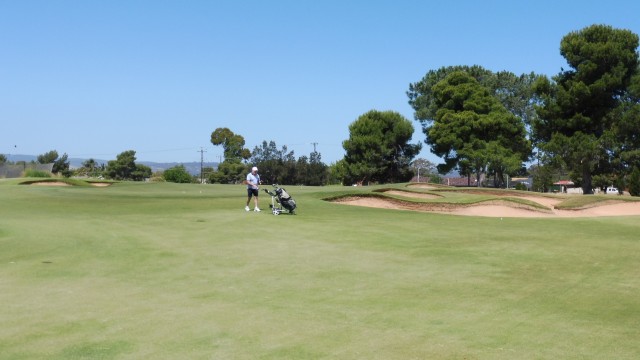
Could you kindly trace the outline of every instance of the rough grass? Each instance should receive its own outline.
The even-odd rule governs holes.
[[[170,359],[556,359],[635,359],[640,351],[640,269],[637,258],[640,248],[638,217],[575,219],[514,219],[478,218],[343,206],[321,200],[346,193],[367,194],[373,189],[286,187],[299,204],[298,216],[245,212],[243,186],[118,183],[105,188],[83,187],[18,186],[11,182],[0,182],[0,319],[0,354],[7,359],[134,359],[147,358]],[[268,210],[266,193],[261,194],[262,209]]]

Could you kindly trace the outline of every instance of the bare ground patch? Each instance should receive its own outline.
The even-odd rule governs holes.
[[[89,184],[96,187],[106,187],[112,185],[112,183],[104,182],[90,182]]]
[[[34,182],[29,185],[44,186],[72,186],[69,184],[64,182],[60,182],[56,181],[57,182],[49,181],[37,181],[39,182]]]
[[[548,211],[531,207],[523,204],[519,204],[507,201],[496,200],[484,202],[478,204],[462,205],[447,203],[414,203],[397,199],[374,197],[351,197],[335,200],[335,202],[346,205],[403,210],[419,211],[471,216],[528,218],[537,217],[592,217],[615,216],[627,216],[640,215],[640,202],[608,202],[601,205],[575,210],[559,210],[554,208],[555,204],[559,203],[561,199],[537,196],[521,196],[521,198],[538,203],[546,207]],[[415,193],[398,191],[398,195],[407,197]],[[419,195],[429,195],[427,194],[415,194]]]

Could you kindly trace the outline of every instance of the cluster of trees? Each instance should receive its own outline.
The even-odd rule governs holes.
[[[612,184],[631,189],[635,170],[640,168],[640,74],[638,56],[638,36],[627,30],[620,30],[604,25],[594,25],[564,36],[559,49],[571,68],[551,78],[533,73],[518,75],[505,71],[495,73],[479,66],[451,66],[429,71],[422,80],[410,85],[407,94],[431,151],[444,160],[436,168],[441,175],[455,170],[464,175],[480,178],[482,174],[493,177],[495,186],[504,186],[506,176],[526,175],[525,163],[537,160],[537,164],[531,168],[536,188],[548,188],[553,180],[553,174],[563,173],[581,185],[585,194],[591,193],[594,185],[602,187]],[[335,181],[345,184],[407,181],[417,174],[414,160],[422,144],[409,144],[414,131],[411,123],[396,112],[372,110],[362,115],[349,126],[350,138],[343,142],[345,158],[325,168],[314,153],[307,162],[296,158],[283,147],[280,151],[273,142],[265,143],[251,152],[244,147],[244,139],[225,128],[216,130],[212,135],[212,144],[225,147],[225,163],[209,178],[214,182],[231,182],[241,180],[250,163],[259,166],[269,182],[319,184]],[[304,165],[321,175],[316,180],[297,165]],[[312,166],[329,171],[322,173]]]
[[[53,164],[51,173],[65,177],[78,176],[103,177],[107,179],[141,181],[151,177],[152,173],[151,168],[145,165],[136,163],[135,151],[131,150],[125,151],[116,156],[116,160],[109,161],[107,165],[103,164],[99,164],[93,159],[89,159],[83,162],[81,167],[71,171],[67,153],[60,156],[56,150],[52,150],[43,154],[37,156],[34,163],[43,164]],[[6,157],[0,155],[0,164],[7,162]]]
[[[256,146],[252,152],[246,147],[244,138],[227,128],[218,128],[211,135],[211,144],[223,146],[224,161],[220,163],[217,170],[209,168],[204,170],[210,183],[237,183],[243,181],[250,167],[257,166],[260,170],[261,180],[265,183],[278,184],[323,185],[329,183],[329,167],[322,162],[320,153],[313,151],[309,157],[303,156],[296,159],[293,151],[288,151],[287,147],[283,146],[279,149],[274,141],[264,141],[260,147]]]
[[[133,150],[127,150],[117,155],[115,160],[108,161],[108,164],[99,164],[93,159],[89,159],[83,162],[81,167],[74,170],[73,174],[77,176],[104,177],[108,179],[121,180],[142,181],[151,177],[152,173],[151,168],[143,164],[136,163],[136,152]]]
[[[542,164],[567,168],[572,178],[581,185],[585,194],[591,193],[594,176],[607,177],[620,188],[625,188],[625,177],[630,176],[634,170],[640,168],[640,65],[637,50],[639,43],[639,36],[627,30],[614,29],[608,26],[594,25],[577,32],[572,32],[562,39],[560,49],[571,69],[563,71],[551,79],[544,77],[539,77],[533,87],[538,101],[536,105],[538,116],[532,123],[532,138],[539,147]]]
[[[514,175],[522,171],[523,163],[536,159],[538,163],[533,170],[536,189],[550,186],[551,173],[564,172],[575,182],[581,184],[584,194],[591,194],[594,185],[605,186],[615,183],[619,188],[632,187],[633,173],[640,170],[640,65],[638,53],[638,35],[626,30],[617,29],[604,25],[593,25],[578,31],[571,32],[562,39],[559,49],[570,67],[551,78],[531,73],[518,76],[508,72],[495,73],[477,66],[453,66],[430,71],[421,81],[410,85],[407,95],[433,153],[443,158],[445,162],[438,165],[438,170],[444,172],[454,169],[465,175],[485,173],[496,177],[499,184],[505,174]]]
[[[109,161],[103,173],[107,178],[117,180],[126,180],[141,181],[152,176],[152,172],[151,168],[145,165],[136,163],[136,152],[133,150],[128,150],[117,155],[116,160]]]
[[[115,160],[111,160],[106,164],[99,164],[93,159],[89,159],[83,162],[81,167],[75,170],[77,175],[83,175],[95,177],[102,177],[115,180],[121,180],[142,181],[152,176],[152,169],[144,164],[136,163],[136,152],[133,150],[127,150],[117,155]]]
[[[341,179],[343,184],[368,184],[372,182],[404,182],[410,180],[414,175],[411,165],[413,158],[421,151],[421,144],[409,144],[414,132],[413,126],[410,121],[397,112],[372,110],[362,115],[349,126],[350,137],[342,143],[346,152],[345,157],[336,164],[336,174]]]
[[[475,173],[479,184],[481,174],[493,175],[497,186],[503,186],[505,175],[519,172],[532,153],[532,144],[527,138],[526,124],[535,116],[535,112],[529,100],[531,96],[531,85],[535,78],[534,74],[517,76],[507,71],[494,73],[479,66],[453,66],[430,71],[419,83],[411,84],[408,93],[410,105],[415,109],[415,116],[422,123],[426,141],[433,153],[444,159],[444,163],[438,165],[438,171],[443,174],[455,169],[462,175],[470,176]]]
[[[217,169],[207,168],[204,172],[209,183],[237,183],[243,180],[251,166],[259,166],[263,182],[287,184],[322,185],[332,183],[361,184],[409,181],[422,168],[423,175],[436,178],[435,169],[442,175],[454,170],[467,177],[486,175],[494,178],[494,186],[504,186],[505,176],[526,175],[525,163],[536,162],[527,171],[534,176],[533,188],[542,190],[550,187],[555,174],[564,174],[583,187],[583,193],[590,194],[594,186],[603,188],[613,184],[620,188],[628,188],[634,194],[640,194],[640,64],[638,51],[639,37],[630,31],[603,25],[593,25],[566,35],[560,42],[560,50],[570,68],[550,78],[532,73],[519,75],[506,71],[493,72],[480,66],[451,66],[429,71],[420,81],[410,84],[407,95],[431,152],[444,160],[436,166],[415,158],[423,145],[409,143],[414,131],[412,123],[397,112],[372,110],[358,117],[349,127],[349,138],[342,143],[346,157],[329,166],[323,163],[319,152],[297,158],[284,145],[279,149],[274,141],[265,141],[251,151],[245,147],[245,139],[227,128],[218,128],[211,135],[211,144],[223,147],[224,159]],[[151,175],[150,168],[135,163],[135,151],[122,152],[116,159],[101,167],[90,160],[76,171],[121,180],[139,180]],[[66,153],[61,157],[54,151],[38,157],[38,162],[54,162],[54,173],[70,174]],[[195,182],[182,165],[163,172],[164,180],[178,182]]]
[[[53,150],[46,153],[37,156],[36,161],[31,161],[30,164],[53,164],[51,170],[52,173],[61,175],[67,177],[71,176],[73,173],[70,169],[68,158],[68,156],[65,152],[60,158],[57,151]],[[0,165],[6,164],[13,165],[25,165],[28,163],[21,161],[15,163],[9,162],[6,156],[0,153]]]

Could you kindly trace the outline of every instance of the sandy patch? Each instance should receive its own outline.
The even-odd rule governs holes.
[[[561,202],[564,199],[535,196],[521,196],[518,198],[521,198],[530,201],[535,202],[544,206],[552,209],[556,205]]]
[[[558,210],[554,209],[554,215],[569,217],[578,216],[593,217],[616,216],[629,216],[640,215],[640,202],[619,202],[615,203],[610,203],[603,205],[591,207],[579,210]]]
[[[343,199],[336,201],[338,204],[350,205],[379,208],[403,210],[401,209],[408,210],[410,209],[392,201],[378,198],[358,197],[351,198]]]
[[[498,200],[474,205],[459,205],[444,203],[411,203],[393,199],[386,199],[374,197],[351,197],[338,200],[339,204],[379,208],[444,213],[456,215],[492,217],[530,218],[551,217],[592,217],[615,216],[631,216],[640,215],[640,202],[627,202],[607,203],[603,205],[577,210],[559,210],[552,207],[562,200],[545,197],[528,196],[522,198],[542,204],[548,208],[548,212],[527,208],[518,204],[502,202]],[[407,192],[398,191],[400,196],[407,196]]]
[[[71,186],[71,185],[64,182],[35,182],[30,185],[45,186]]]
[[[98,182],[90,182],[89,184],[96,187],[106,187],[112,185],[112,183]]]
[[[522,209],[504,205],[476,205],[461,208],[453,211],[452,214],[459,215],[475,216],[496,217],[549,217],[554,215],[550,213],[545,213],[538,211]]]

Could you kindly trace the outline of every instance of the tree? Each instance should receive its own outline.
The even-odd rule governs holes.
[[[342,143],[346,153],[342,163],[346,172],[344,181],[367,183],[371,181],[384,183],[389,182],[399,182],[408,181],[412,176],[410,165],[411,161],[419,152],[422,144],[409,144],[414,131],[412,123],[397,112],[371,110],[361,116],[349,126],[350,137]]]
[[[483,86],[508,110],[528,125],[537,117],[533,103],[534,94],[532,90],[532,85],[538,77],[535,73],[516,75],[507,71],[503,71],[495,73],[475,64],[474,66],[451,66],[429,71],[420,81],[410,85],[407,94],[409,98],[409,103],[415,111],[415,118],[422,123],[425,136],[429,127],[435,118],[439,107],[437,100],[433,95],[433,87],[453,72],[462,71],[474,78]]]
[[[141,164],[135,164],[135,168],[131,174],[131,180],[136,181],[143,181],[148,178],[151,177],[152,173],[152,169],[149,167],[145,165]]]
[[[251,158],[251,153],[248,149],[244,147],[245,141],[243,137],[233,133],[229,128],[217,128],[211,135],[211,143],[217,146],[222,145],[224,152],[224,161],[218,165],[218,170],[214,173],[210,174],[209,178],[210,182],[230,183],[234,183],[241,180],[246,167],[241,161]]]
[[[233,133],[229,128],[217,128],[211,135],[211,143],[214,145],[222,145],[224,152],[225,161],[234,162],[238,163],[242,161],[250,158],[251,155],[250,150],[244,147],[245,141],[243,137]]]
[[[321,160],[321,153],[314,151],[311,152],[309,157],[305,156],[301,156],[297,161],[295,165],[295,183],[298,184],[312,186],[318,186],[326,184],[328,177],[328,167]]]
[[[63,156],[54,161],[54,163],[52,169],[52,173],[56,174],[58,173],[64,176],[65,177],[71,177],[70,164],[68,160],[68,155],[64,152]]]
[[[109,161],[105,170],[106,176],[112,179],[119,180],[132,180],[139,181],[150,176],[152,172],[150,168],[144,165],[137,165],[135,162],[136,159],[134,150],[128,150],[117,155],[116,160]]]
[[[634,168],[630,175],[630,177],[628,183],[629,188],[629,192],[631,196],[640,196],[640,168]]]
[[[541,102],[537,108],[539,118],[532,122],[533,136],[542,151],[548,153],[550,157],[562,159],[580,181],[584,194],[592,194],[592,175],[601,173],[615,161],[611,156],[617,153],[620,143],[620,132],[615,129],[625,125],[623,121],[625,111],[620,111],[629,92],[633,76],[638,74],[638,36],[630,31],[617,29],[604,25],[593,25],[578,31],[569,33],[561,41],[560,50],[571,69],[562,71],[551,80],[546,77],[540,77],[533,87]],[[630,131],[636,138],[639,130],[636,128]]]
[[[487,143],[487,158],[488,164],[487,175],[494,175],[494,183],[495,187],[505,187],[504,178],[505,173],[512,176],[518,173],[523,168],[523,159],[520,154],[512,151],[512,149],[507,148],[497,141]]]
[[[436,164],[426,159],[422,158],[416,158],[411,164],[412,169],[418,177],[418,182],[423,182],[427,181],[434,182],[433,179],[440,179],[437,175],[437,168]]]
[[[243,176],[247,169],[247,167],[244,163],[228,161],[224,161],[218,165],[217,171],[211,173],[208,178],[210,183],[215,183],[230,184],[237,183],[242,180]]]
[[[611,168],[616,172],[629,174],[635,168],[640,168],[640,125],[640,71],[636,71],[632,78],[626,93],[620,97],[620,105],[614,111],[612,116],[615,120],[611,126],[611,130],[605,133],[605,146],[610,150]]]
[[[320,153],[314,150],[314,151],[310,153],[308,166],[305,178],[301,183],[302,184],[312,186],[318,186],[326,184],[328,180],[328,169],[327,165],[322,162]]]
[[[434,120],[423,123],[423,128],[427,137],[425,142],[431,146],[431,152],[443,158],[445,162],[438,165],[439,173],[446,173],[455,168],[462,174],[469,175],[473,172],[477,173],[478,186],[480,186],[480,175],[489,165],[496,173],[497,177],[502,178],[505,172],[510,173],[520,168],[523,161],[527,160],[531,153],[531,146],[526,137],[526,129],[523,121],[505,108],[492,94],[488,88],[482,85],[471,75],[463,71],[456,71],[451,73],[432,87],[433,106],[436,110]]]
[[[48,152],[37,156],[37,162],[40,164],[47,164],[54,163],[58,157],[58,153],[56,150],[52,150]]]
[[[553,185],[553,168],[548,165],[543,165],[538,164],[530,166],[529,172],[533,178],[533,182],[531,185],[532,190],[538,192],[547,192]]]
[[[193,179],[186,169],[184,165],[181,164],[165,170],[163,174],[163,178],[168,182],[181,183],[191,183]]]
[[[51,172],[55,174],[60,174],[66,177],[71,176],[70,165],[68,160],[68,156],[65,152],[62,157],[59,158],[57,150],[52,150],[48,152],[37,156],[37,163],[42,164],[49,164],[53,163],[52,171]]]
[[[260,147],[256,146],[251,154],[250,162],[260,169],[261,182],[273,184],[295,184],[296,164],[294,151],[288,151],[287,145],[283,145],[280,150],[274,141],[263,141]]]
[[[104,164],[99,165],[94,158],[90,158],[90,159],[83,161],[80,168],[76,169],[76,174],[81,176],[85,176],[96,177],[100,175],[101,171],[103,171],[105,167]]]

